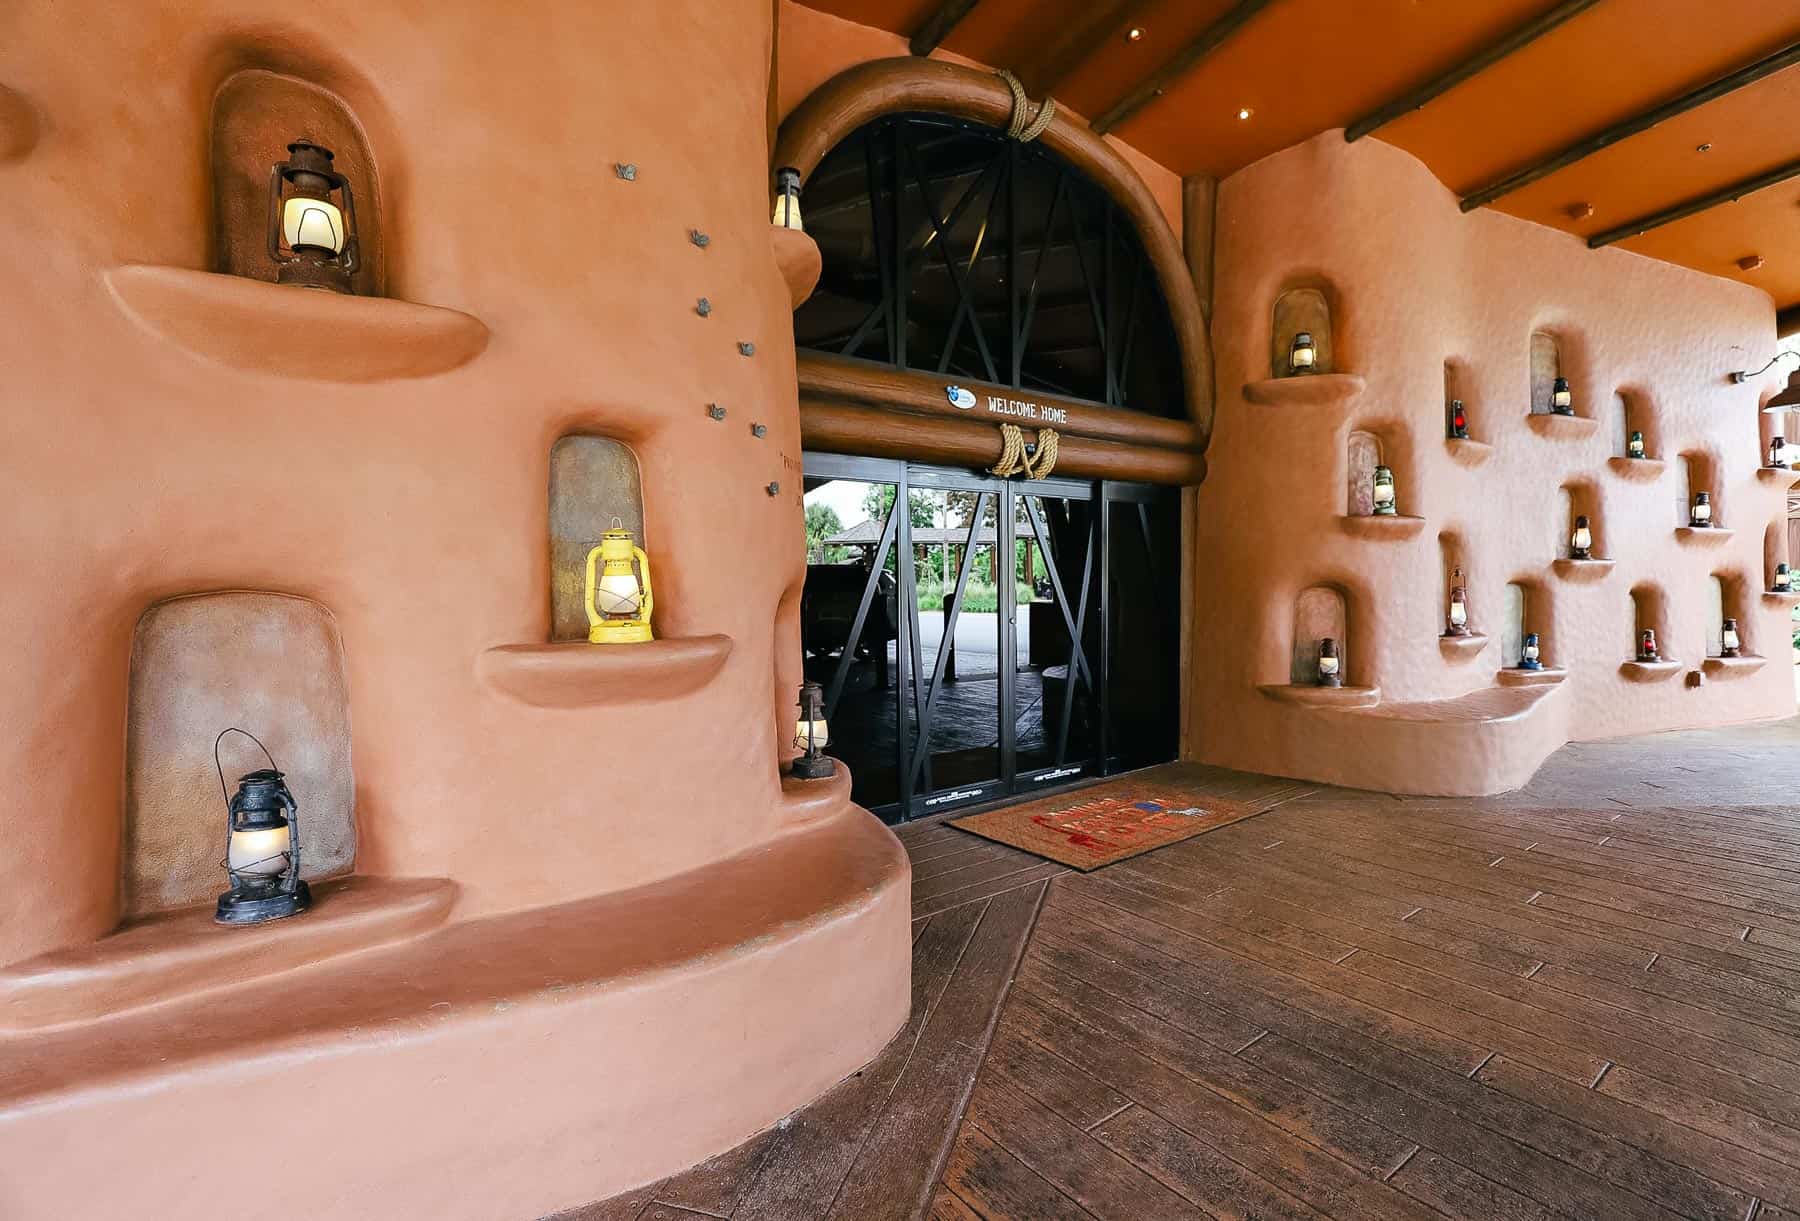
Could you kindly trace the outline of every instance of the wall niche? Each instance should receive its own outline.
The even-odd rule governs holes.
[[[1769,523],[1765,531],[1763,554],[1763,583],[1761,588],[1766,591],[1773,588],[1775,574],[1778,564],[1787,563],[1792,566],[1789,550],[1790,519],[1782,518]]]
[[[1474,383],[1472,371],[1462,359],[1450,358],[1444,361],[1444,404],[1446,437],[1453,434],[1453,402],[1461,402],[1464,407],[1469,439],[1480,440],[1482,430],[1478,429],[1473,406]]]
[[[1540,660],[1546,668],[1555,667],[1557,644],[1551,632],[1551,602],[1547,590],[1535,581],[1521,581],[1508,582],[1503,591],[1501,614],[1501,665],[1507,667],[1516,667],[1522,655],[1524,636],[1529,633],[1538,633],[1540,640]]]
[[[600,542],[602,533],[613,526],[615,517],[644,546],[644,518],[639,466],[630,446],[603,436],[574,434],[562,438],[552,447],[549,472],[550,590],[553,641],[586,641],[589,627],[585,606],[585,567],[587,554]]]
[[[1727,523],[1724,500],[1718,477],[1719,465],[1715,456],[1707,450],[1690,450],[1682,453],[1677,464],[1677,525],[1689,526],[1694,495],[1700,492],[1708,492],[1711,504],[1711,525],[1716,528],[1723,528]]]
[[[1332,323],[1332,311],[1324,291],[1313,287],[1298,287],[1287,290],[1278,297],[1273,307],[1270,360],[1271,377],[1289,377],[1289,355],[1294,337],[1301,332],[1311,333],[1316,351],[1314,373],[1331,373],[1337,371]]]
[[[1463,557],[1463,541],[1458,533],[1446,531],[1439,534],[1440,568],[1440,595],[1438,606],[1440,616],[1447,625],[1451,589],[1460,583],[1466,588],[1468,625],[1471,632],[1476,631],[1476,612],[1466,564]],[[1463,575],[1458,578],[1459,570]]]
[[[214,740],[227,726],[243,728],[262,740],[283,772],[298,803],[303,876],[310,880],[350,871],[356,851],[355,797],[343,652],[335,622],[328,609],[310,599],[270,593],[226,592],[182,597],[152,605],[140,618],[133,641],[127,715],[122,911],[127,918],[212,901],[228,885],[223,867],[227,814],[213,757]],[[233,734],[219,747],[226,782],[267,763],[251,742]]]
[[[382,236],[382,200],[377,171],[365,131],[343,99],[326,89],[299,78],[253,67],[233,73],[220,86],[213,101],[211,139],[213,209],[212,270],[273,282],[278,269],[266,246],[271,168],[288,157],[287,144],[303,139],[332,150],[334,168],[351,181],[360,265],[351,282],[356,295],[385,296],[386,274]]]
[[[1337,641],[1341,671],[1345,682],[1350,684],[1349,671],[1353,661],[1348,646],[1347,603],[1343,592],[1334,586],[1316,585],[1301,591],[1294,604],[1290,684],[1306,686],[1314,685],[1318,678],[1319,641],[1328,638]]]
[[[1551,414],[1551,399],[1555,379],[1564,375],[1560,343],[1556,335],[1546,331],[1534,331],[1530,337],[1529,356],[1530,383],[1529,388],[1529,409],[1531,414]],[[1578,402],[1574,407],[1578,414],[1580,409]]]
[[[1706,589],[1707,603],[1705,657],[1716,658],[1721,656],[1723,648],[1722,630],[1723,618],[1733,613],[1728,607],[1726,584],[1720,575],[1715,573],[1708,577]],[[1740,616],[1739,627],[1741,640],[1745,625],[1744,620]]]
[[[1628,658],[1636,658],[1643,631],[1650,630],[1655,633],[1660,653],[1667,657],[1672,643],[1669,636],[1667,598],[1664,590],[1654,583],[1642,583],[1633,587],[1630,593],[1632,612],[1632,634],[1626,645]]]
[[[1644,440],[1644,459],[1657,459],[1661,453],[1661,443],[1655,411],[1648,392],[1635,388],[1619,388],[1613,398],[1608,425],[1613,455],[1621,457],[1629,457],[1629,440],[1632,432],[1642,432]]]
[[[1605,523],[1598,484],[1585,479],[1577,479],[1564,484],[1559,490],[1557,499],[1559,514],[1556,523],[1553,554],[1560,557],[1571,557],[1572,537],[1577,517],[1587,516],[1592,540],[1591,559],[1605,559],[1610,553],[1606,539]]]

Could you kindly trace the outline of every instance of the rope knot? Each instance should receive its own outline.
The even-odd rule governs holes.
[[[1006,136],[1025,144],[1034,141],[1046,130],[1055,116],[1056,104],[1052,98],[1047,98],[1036,109],[1035,114],[1027,115],[1031,108],[1031,103],[1021,82],[1009,71],[1002,69],[997,74],[1006,84],[1012,96],[1012,106]]]
[[[1058,435],[1054,429],[1039,428],[1034,446],[1027,447],[1023,430],[1017,424],[1005,423],[1000,425],[1002,441],[1002,455],[989,472],[1004,479],[1020,473],[1029,479],[1044,479],[1050,475],[1056,463],[1059,443]]]

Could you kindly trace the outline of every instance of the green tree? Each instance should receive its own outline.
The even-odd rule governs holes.
[[[824,540],[842,532],[843,526],[840,518],[832,507],[823,503],[805,506],[805,526],[808,557],[813,562],[835,562],[827,554],[828,550],[834,553],[843,552],[841,547],[826,548]]]

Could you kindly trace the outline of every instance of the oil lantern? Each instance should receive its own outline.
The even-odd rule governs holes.
[[[1772,591],[1779,593],[1788,593],[1793,591],[1793,585],[1791,571],[1787,563],[1783,562],[1777,564],[1773,578]]]
[[[1318,685],[1322,687],[1341,687],[1342,681],[1337,643],[1334,638],[1323,638],[1319,643],[1318,668]]]
[[[1373,474],[1372,510],[1375,515],[1396,515],[1397,511],[1393,473],[1389,467],[1377,465]]]
[[[782,167],[776,171],[777,196],[772,223],[778,227],[799,231],[804,231],[800,208],[800,172],[794,167]]]
[[[1560,415],[1571,415],[1575,414],[1572,407],[1572,394],[1569,382],[1565,377],[1555,377],[1552,388],[1550,404],[1552,413]]]
[[[1786,459],[1786,442],[1783,436],[1777,435],[1772,437],[1769,448],[1768,467],[1778,469],[1787,469],[1789,465]]]
[[[1644,437],[1642,431],[1632,431],[1628,439],[1627,456],[1633,459],[1643,459],[1646,455]]]
[[[1450,416],[1449,439],[1469,439],[1466,413],[1463,401],[1454,398],[1450,403]]]
[[[1721,636],[1721,656],[1725,658],[1735,658],[1740,656],[1741,642],[1738,631],[1737,620],[1732,617],[1725,617],[1722,623]]]
[[[300,878],[301,857],[298,836],[297,804],[285,782],[285,778],[265,746],[249,732],[234,727],[223,730],[215,741],[215,764],[228,811],[227,869],[231,888],[218,898],[214,921],[223,924],[254,924],[298,914],[310,906],[310,889]],[[261,749],[271,765],[239,776],[237,792],[228,796],[218,749],[225,737],[233,732],[247,737]]]
[[[1571,558],[1575,560],[1588,560],[1592,558],[1592,537],[1589,518],[1585,515],[1577,515],[1571,537]]]
[[[823,690],[817,682],[807,681],[800,687],[794,746],[804,752],[792,761],[792,774],[799,779],[819,779],[831,776],[835,769],[835,761],[821,752],[829,741],[828,723],[825,716]]]
[[[1290,349],[1288,361],[1290,374],[1307,374],[1315,371],[1317,352],[1311,332],[1301,331],[1294,336]]]
[[[333,154],[330,150],[303,140],[288,145],[289,158],[271,168],[268,238],[269,253],[278,265],[277,279],[279,283],[351,293],[351,275],[360,267],[353,196],[348,180],[332,168]],[[334,194],[343,200],[341,207],[333,199]]]
[[[1469,635],[1466,587],[1463,583],[1461,568],[1457,567],[1453,574],[1453,583],[1449,597],[1447,624],[1444,635],[1450,637],[1465,637]]]
[[[1653,629],[1646,628],[1641,631],[1638,648],[1637,660],[1641,662],[1655,662],[1660,661],[1660,655],[1656,635]]]
[[[603,534],[601,542],[586,556],[585,607],[590,625],[589,641],[596,644],[649,642],[654,639],[650,622],[653,606],[650,565],[643,549],[635,545],[631,532],[615,516],[612,527]]]
[[[1697,528],[1707,528],[1713,525],[1712,516],[1713,512],[1709,492],[1698,492],[1694,494],[1690,517],[1690,526]]]
[[[1520,660],[1517,669],[1529,671],[1539,671],[1544,668],[1541,661],[1540,639],[1538,633],[1529,633],[1524,636]]]

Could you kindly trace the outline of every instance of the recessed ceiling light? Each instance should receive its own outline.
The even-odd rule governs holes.
[[[1240,107],[1237,113],[1238,120],[1247,120],[1252,117],[1253,111],[1250,107]]]
[[[1570,203],[1565,209],[1565,214],[1572,220],[1577,221],[1587,219],[1594,214],[1594,208],[1592,204],[1584,201]]]
[[[1696,147],[1696,151],[1700,153],[1710,152],[1713,146],[1710,142],[1703,142]]]
[[[1138,41],[1144,36],[1144,30],[1140,27],[1131,27],[1128,32],[1127,37],[1129,41]]]
[[[1763,257],[1754,253],[1737,260],[1737,266],[1742,270],[1748,272],[1760,269],[1764,264]]]

